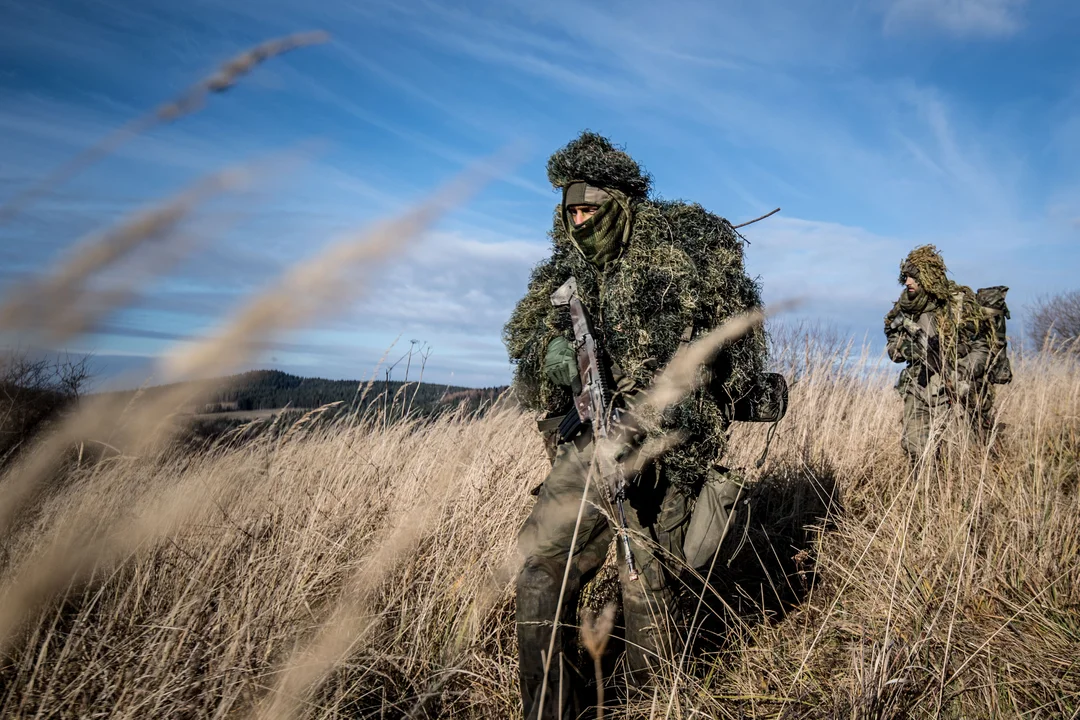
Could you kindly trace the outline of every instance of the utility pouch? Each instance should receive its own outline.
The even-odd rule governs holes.
[[[788,405],[788,387],[784,376],[778,373],[764,373],[761,377],[761,381],[746,395],[734,402],[730,420],[744,422],[777,422],[785,416]]]
[[[543,417],[537,420],[537,427],[542,437],[546,453],[551,464],[555,464],[554,463],[558,442],[558,431],[560,424],[564,421],[564,416],[549,413]]]
[[[546,451],[550,462],[553,463],[558,445],[574,438],[585,423],[582,422],[575,406],[571,407],[570,411],[564,415],[550,413],[537,420],[537,427],[543,438]]]
[[[696,499],[684,539],[683,550],[687,564],[694,569],[702,569],[709,565],[735,521],[736,506],[744,481],[737,473],[729,470],[723,473],[711,470]]]

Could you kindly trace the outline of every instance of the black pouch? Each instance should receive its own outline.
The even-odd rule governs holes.
[[[573,438],[583,424],[578,413],[576,406],[572,406],[569,412],[564,416],[557,429],[557,442],[561,443]]]
[[[785,416],[788,405],[788,386],[783,375],[776,373],[763,373],[759,381],[751,391],[734,402],[731,409],[730,420],[742,422],[777,422]]]

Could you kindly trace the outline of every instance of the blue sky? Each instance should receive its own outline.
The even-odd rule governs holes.
[[[267,177],[254,194],[223,197],[189,230],[201,239],[196,251],[93,333],[65,345],[72,352],[93,351],[104,378],[147,369],[155,356],[214,325],[292,264],[311,256],[339,234],[401,210],[470,165],[513,142],[525,142],[521,161],[379,274],[364,298],[303,332],[283,336],[251,365],[338,379],[368,377],[393,339],[426,341],[433,350],[425,379],[476,386],[506,383],[511,372],[499,334],[535,263],[544,258],[555,195],[545,179],[546,157],[586,128],[608,135],[652,173],[659,196],[695,201],[737,223],[781,206],[783,212],[746,229],[748,269],[762,279],[766,302],[803,295],[800,315],[880,345],[882,316],[898,293],[897,264],[912,246],[937,243],[956,279],[971,286],[1009,284],[1014,334],[1023,332],[1024,306],[1042,294],[1076,288],[1080,254],[1080,4],[1063,0],[822,0],[816,3],[680,2],[473,2],[237,0],[222,2],[0,0],[0,201],[121,124],[173,96],[233,54],[264,39],[301,30],[326,29],[333,41],[271,60],[195,115],[142,135],[0,228],[0,292],[26,273],[37,273],[80,237],[215,170],[319,139],[321,150],[296,169]]]

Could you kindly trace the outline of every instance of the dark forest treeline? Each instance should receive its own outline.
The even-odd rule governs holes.
[[[405,417],[429,419],[454,410],[484,413],[498,398],[506,387],[471,388],[430,383],[339,380],[302,377],[275,370],[255,370],[214,380],[215,390],[201,396],[200,403],[178,408],[175,442],[181,447],[201,447],[251,422],[252,417],[235,411],[273,411],[262,416],[265,421],[277,418],[278,422],[256,422],[248,435],[255,436],[271,425],[277,429],[287,427],[311,410],[333,405],[307,425],[311,427],[350,418],[367,418],[390,424]],[[78,406],[90,374],[86,360],[36,359],[12,354],[0,356],[0,470],[9,465],[41,434]],[[138,404],[177,386],[163,385],[144,388],[93,394],[111,397]],[[80,447],[80,458],[86,450]]]
[[[367,409],[376,403],[380,406],[387,405],[396,398],[399,406],[404,402],[412,407],[412,411],[423,413],[446,403],[455,405],[463,399],[477,401],[492,400],[505,388],[470,388],[438,384],[380,380],[371,382],[352,380],[333,380],[303,377],[275,370],[257,370],[221,378],[219,389],[211,393],[206,404],[186,408],[190,413],[211,413],[233,411],[271,410],[287,407],[301,409],[317,408],[330,403],[339,402],[354,409]],[[170,386],[156,386],[141,391],[148,397]],[[108,394],[135,395],[135,389]]]
[[[275,370],[257,370],[220,378],[217,382],[219,388],[204,396],[206,402],[185,408],[188,419],[182,414],[177,418],[184,426],[175,439],[179,445],[193,448],[206,445],[250,423],[252,418],[233,414],[242,411],[274,411],[280,422],[272,422],[273,416],[255,424],[243,435],[253,437],[271,429],[278,432],[295,422],[309,410],[337,403],[329,412],[320,413],[317,422],[309,423],[309,427],[335,422],[349,416],[377,417],[382,422],[393,422],[406,416],[431,418],[445,412],[460,409],[470,412],[482,411],[493,403],[506,387],[470,388],[429,383],[339,380],[302,377]],[[138,391],[146,398],[175,386],[163,385],[137,390],[116,391],[106,394],[133,397]]]

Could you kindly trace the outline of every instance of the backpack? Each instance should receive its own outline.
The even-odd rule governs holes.
[[[982,310],[984,317],[990,322],[991,330],[989,339],[990,349],[990,358],[986,373],[987,380],[993,384],[1008,384],[1012,379],[1011,363],[1007,353],[1006,320],[1012,318],[1004,299],[1008,290],[1008,286],[992,286],[976,290],[976,299]]]

